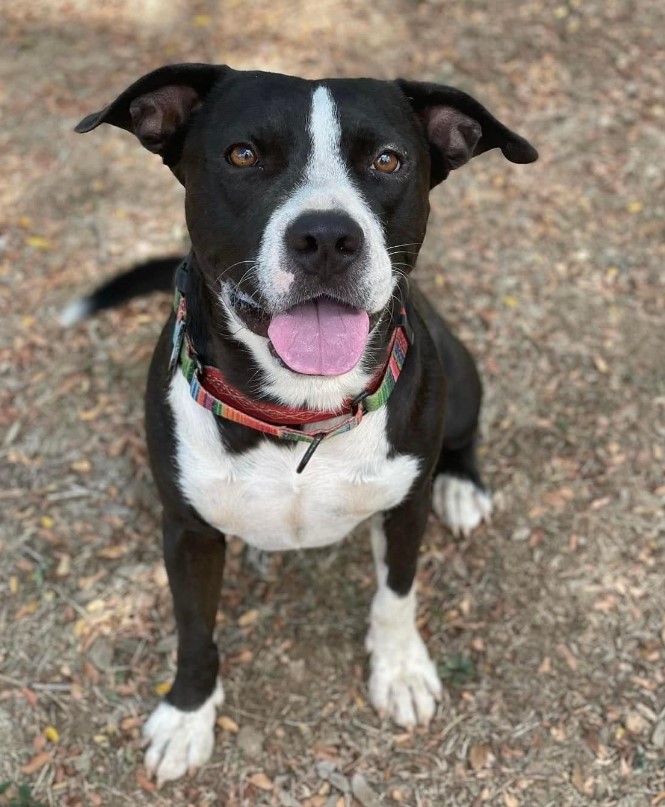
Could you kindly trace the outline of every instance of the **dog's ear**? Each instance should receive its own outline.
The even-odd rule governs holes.
[[[500,148],[504,156],[513,163],[531,163],[539,157],[536,149],[525,139],[507,128],[476,100],[462,91],[449,86],[409,81],[398,79],[396,83],[405,95],[420,120],[430,147],[432,162],[431,188],[445,179],[450,171],[460,167],[474,157],[493,148]]]
[[[165,66],[145,75],[130,86],[109,105],[100,111],[87,116],[75,127],[75,131],[81,133],[89,132],[104,122],[132,132],[146,149],[162,156],[167,164],[174,163],[174,154],[168,154],[170,141],[191,115],[200,105],[213,86],[230,68],[220,65],[187,63]]]

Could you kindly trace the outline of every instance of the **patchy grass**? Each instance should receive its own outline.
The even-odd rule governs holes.
[[[30,787],[27,785],[21,785],[17,786],[12,782],[0,783],[0,804],[6,805],[6,807],[46,807],[45,803],[35,801],[32,796]]]

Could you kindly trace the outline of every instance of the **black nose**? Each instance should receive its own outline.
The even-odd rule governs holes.
[[[359,225],[348,214],[338,211],[318,211],[301,214],[286,230],[286,242],[289,255],[306,273],[319,275],[323,279],[327,279],[334,275],[347,271],[357,257],[363,245],[364,235]]]

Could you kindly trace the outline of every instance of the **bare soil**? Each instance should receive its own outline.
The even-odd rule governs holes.
[[[2,5],[0,16],[1,185],[0,264],[1,481],[0,586],[0,784],[11,783],[0,804],[333,807],[360,805],[551,807],[594,804],[630,807],[665,804],[665,300],[662,263],[665,257],[665,6],[661,0],[533,0],[517,3],[392,0],[261,0],[257,2],[28,0]],[[433,194],[429,233],[417,276],[476,355],[487,387],[482,465],[497,502],[494,523],[467,540],[455,541],[432,519],[420,570],[421,627],[446,680],[445,700],[430,729],[407,734],[378,719],[367,701],[363,639],[373,584],[368,540],[363,529],[333,550],[275,557],[264,579],[244,565],[241,545],[234,541],[218,617],[226,695],[213,760],[198,775],[156,792],[141,768],[140,726],[174,673],[174,624],[160,553],[158,503],[145,460],[141,399],[149,356],[170,301],[148,298],[63,332],[55,319],[64,303],[135,259],[179,251],[184,243],[182,192],[167,170],[123,132],[108,130],[80,138],[71,127],[148,69],[180,60],[211,61],[298,74],[421,78],[461,85],[538,146],[542,158],[533,166],[513,166],[493,151],[456,173]]]

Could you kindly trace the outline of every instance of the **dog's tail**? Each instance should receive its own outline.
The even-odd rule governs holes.
[[[91,294],[73,301],[63,310],[59,318],[60,324],[64,327],[71,326],[102,310],[115,307],[138,296],[144,295],[157,291],[168,291],[173,288],[175,270],[183,258],[172,256],[149,260],[115,276],[95,289]]]

